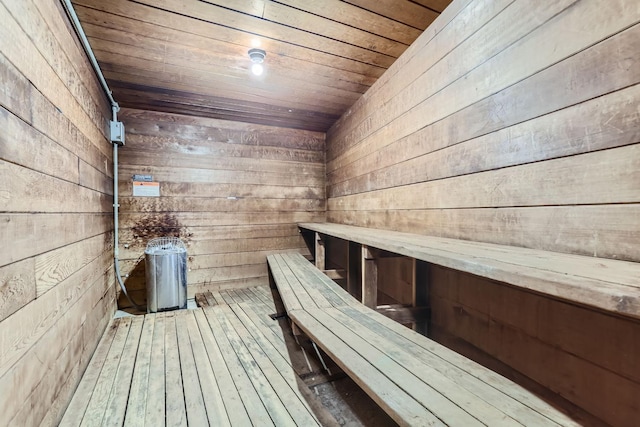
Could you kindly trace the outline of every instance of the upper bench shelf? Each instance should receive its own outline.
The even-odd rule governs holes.
[[[486,243],[444,238],[331,223],[299,223],[301,229],[339,238],[487,278],[582,305],[586,305],[610,312],[640,319],[640,263],[629,262]]]

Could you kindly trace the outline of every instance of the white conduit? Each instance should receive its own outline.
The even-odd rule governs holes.
[[[72,4],[70,0],[62,0],[62,3],[69,18],[76,32],[91,63],[93,69],[111,105],[112,111],[112,120],[117,123],[117,114],[120,109],[119,105],[114,99],[98,63]],[[119,230],[118,215],[119,206],[118,199],[118,143],[112,141],[113,149],[113,208],[114,230],[114,265],[116,278],[121,288],[123,293],[130,303],[139,310],[146,311],[146,308],[135,303],[130,297],[122,280],[119,265],[119,251],[118,234]]]

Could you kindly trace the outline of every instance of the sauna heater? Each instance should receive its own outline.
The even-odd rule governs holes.
[[[185,245],[178,237],[160,237],[149,241],[145,250],[146,272],[147,302],[147,309],[148,313],[186,308],[187,302],[187,276],[186,272],[187,258],[187,253]]]

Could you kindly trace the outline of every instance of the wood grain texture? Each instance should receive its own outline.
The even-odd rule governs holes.
[[[640,256],[636,243],[640,235],[637,165],[640,136],[638,126],[640,8],[629,2],[556,2],[548,9],[524,2],[469,2],[453,16],[441,14],[449,20],[447,27],[428,29],[332,128],[327,135],[327,219],[332,222],[463,240],[485,242],[594,257],[593,264],[606,261],[598,258],[626,260],[637,266]],[[626,358],[637,357],[635,346],[628,346],[638,323],[476,278],[453,272],[450,281],[439,272],[431,280],[436,339],[480,350],[510,366],[513,371],[544,385],[608,424],[627,425],[637,418],[638,406],[627,397],[637,394],[637,370]],[[484,180],[491,176],[501,177],[489,184]],[[550,256],[551,264],[565,255]],[[604,390],[613,391],[600,400]]]
[[[287,256],[275,253],[268,258],[271,273],[290,318],[315,342],[373,399],[400,425],[534,425],[579,425],[571,419],[523,389],[420,335],[360,304],[300,255]]]
[[[115,296],[112,254],[111,185],[111,148],[106,138],[107,121],[110,108],[88,60],[73,31],[59,2],[1,1],[0,9],[2,41],[0,45],[0,75],[4,84],[0,94],[0,170],[2,181],[0,192],[0,237],[6,248],[0,252],[0,387],[0,425],[57,425],[115,307]]]
[[[10,264],[0,268],[0,321],[6,318],[36,298],[36,288],[34,258],[29,258],[22,261]]]
[[[176,0],[144,1],[113,0],[107,3],[94,0],[74,0],[75,6],[98,59],[117,97],[125,107],[161,111],[302,129],[324,131],[400,56],[428,25],[436,19],[449,1],[445,0],[431,6],[408,1],[371,3],[331,1],[316,4],[295,0],[279,2],[261,1],[242,2],[218,1],[185,3]],[[264,74],[258,77],[251,75],[247,50],[257,42],[267,53]]]
[[[559,206],[506,208],[380,211],[332,211],[327,214],[328,221],[359,226],[395,230],[404,232],[511,245],[543,250],[553,249],[558,252],[634,261],[640,257],[640,252],[636,243],[640,235],[640,224],[637,219],[640,212],[640,203],[606,206]]]
[[[558,298],[575,304],[584,305],[619,315],[640,319],[640,283],[638,279],[639,264],[635,263],[520,248],[512,246],[498,245],[407,233],[349,226],[340,224],[325,223],[321,224],[300,224],[301,229],[318,232],[397,254],[499,281],[553,298]]]
[[[639,199],[636,171],[638,155],[637,105],[640,64],[638,41],[640,14],[636,6],[624,1],[614,3],[610,15],[602,16],[599,2],[556,2],[551,9],[523,3],[493,2],[492,8],[483,8],[485,1],[472,1],[449,20],[447,27],[424,35],[398,60],[405,64],[388,72],[327,133],[327,219],[335,222],[602,257],[640,262],[640,256],[633,243],[640,225],[635,212]],[[598,27],[587,38],[566,30],[584,25]]]
[[[131,135],[131,142],[120,151],[121,224],[120,237],[123,274],[127,275],[127,287],[144,294],[144,268],[141,260],[147,240],[156,236],[173,235],[180,237],[188,244],[188,284],[196,289],[224,287],[266,283],[266,255],[278,251],[306,251],[295,225],[301,218],[325,218],[323,133],[313,132],[180,115],[125,109],[119,114]],[[150,174],[160,185],[161,196],[157,198],[133,197],[131,189],[132,174]]]
[[[518,370],[533,380],[544,385],[600,418],[610,420],[613,425],[632,426],[637,419],[640,409],[632,396],[638,396],[640,370],[636,362],[640,349],[636,344],[640,328],[640,323],[634,320],[618,318],[528,293],[494,282],[446,269],[435,267],[432,274],[432,320],[439,335],[451,334]],[[605,396],[600,392],[605,389],[611,392]]]

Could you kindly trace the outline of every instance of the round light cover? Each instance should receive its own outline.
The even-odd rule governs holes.
[[[253,64],[252,65],[251,70],[254,75],[258,76],[262,75],[264,71],[264,67],[262,64],[266,56],[266,52],[264,50],[256,48],[251,48],[248,52],[250,58]]]

